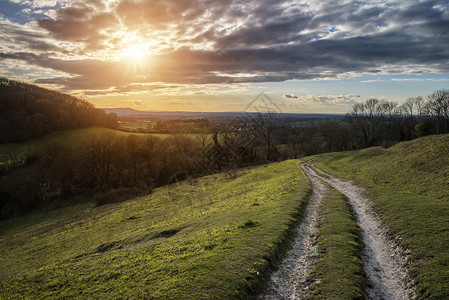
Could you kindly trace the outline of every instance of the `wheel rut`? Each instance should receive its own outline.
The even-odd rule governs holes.
[[[288,251],[285,257],[281,262],[278,269],[272,273],[272,275],[264,294],[259,295],[257,299],[302,299],[307,294],[307,290],[313,282],[307,282],[309,272],[313,269],[314,262],[317,258],[313,255],[316,253],[316,237],[318,230],[319,207],[328,190],[327,186],[317,178],[309,177],[313,184],[313,191],[310,197],[308,205],[305,211],[305,219],[295,228],[295,236],[291,250]]]

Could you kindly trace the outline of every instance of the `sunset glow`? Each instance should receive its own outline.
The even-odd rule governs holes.
[[[88,100],[100,107],[130,107],[141,109],[240,111],[257,95],[262,91],[277,101],[286,112],[347,112],[354,103],[373,97],[402,101],[411,96],[426,95],[438,89],[446,88],[449,82],[449,51],[448,43],[449,9],[447,1],[407,1],[391,0],[379,2],[342,1],[323,5],[321,1],[294,1],[286,0],[268,4],[258,1],[165,1],[116,0],[81,1],[10,0],[0,2],[0,75],[60,90]]]

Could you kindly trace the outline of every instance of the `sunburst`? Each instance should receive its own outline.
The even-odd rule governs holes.
[[[119,53],[120,60],[126,65],[126,75],[140,75],[148,73],[152,54],[151,56],[150,44],[143,42],[135,42],[133,43],[128,43],[123,47],[121,49]]]
[[[146,59],[149,55],[149,51],[148,47],[149,46],[144,43],[135,43],[137,44],[132,44],[127,46],[122,49],[121,50],[120,57],[123,59],[138,62]]]

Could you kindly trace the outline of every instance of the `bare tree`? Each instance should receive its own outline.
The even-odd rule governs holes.
[[[419,96],[420,97],[411,97],[405,100],[405,102],[400,106],[401,114],[403,118],[403,122],[404,138],[406,140],[410,140],[416,137],[415,132],[415,128],[418,122],[418,120],[423,113],[423,98]]]
[[[196,137],[196,139],[199,145],[199,157],[197,163],[198,163],[205,174],[209,174],[213,173],[214,163],[214,159],[213,159],[215,155],[214,148],[214,140],[212,139],[210,134],[202,133]],[[218,140],[217,138],[217,142],[218,144]]]
[[[87,167],[88,173],[88,181],[95,186],[104,190],[107,190],[111,184],[111,173],[114,161],[115,161],[118,155],[116,150],[117,142],[117,137],[111,134],[107,134],[102,136],[91,136],[86,143],[84,151],[84,163]]]
[[[258,113],[256,118],[254,118],[255,132],[256,138],[261,141],[265,148],[265,158],[267,162],[273,160],[276,153],[276,142],[274,132],[279,118],[279,114],[275,112],[270,111],[266,113]]]
[[[449,133],[449,90],[439,90],[428,96],[426,104],[426,112],[435,120],[436,124],[436,134],[445,133]]]
[[[135,135],[130,135],[125,138],[121,139],[121,143],[120,148],[122,152],[121,158],[121,162],[124,166],[124,168],[129,176],[133,185],[138,184],[139,180],[143,178],[145,170],[145,160],[143,150],[143,140]]]
[[[354,128],[356,132],[359,132],[362,138],[362,146],[367,147],[371,146],[375,144],[376,134],[377,133],[380,120],[379,116],[381,112],[379,106],[380,100],[375,98],[370,98],[364,103],[357,103],[352,107],[352,111],[346,115],[348,121]]]

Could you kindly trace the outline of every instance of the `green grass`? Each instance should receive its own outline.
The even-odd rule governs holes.
[[[402,143],[387,149],[377,147],[351,153],[342,153],[323,155],[318,165],[321,169],[340,177],[353,180],[358,184],[367,188],[370,196],[374,202],[375,208],[388,226],[393,236],[398,236],[398,243],[405,248],[411,250],[411,257],[413,264],[411,268],[411,274],[415,280],[419,297],[433,299],[449,299],[449,291],[449,225],[449,135],[441,135],[421,138],[414,141]]]
[[[362,243],[356,222],[351,208],[345,197],[335,190],[329,187],[330,193],[323,200],[321,207],[317,250],[319,255],[319,259],[315,264],[314,269],[310,275],[310,280],[317,281],[311,287],[308,299],[364,299],[365,280],[363,269],[363,263],[361,259]]]
[[[223,299],[244,298],[261,284],[269,268],[269,262],[278,257],[286,241],[289,230],[299,217],[307,201],[311,186],[296,161],[287,161],[240,171],[238,178],[230,178],[220,174],[157,189],[153,194],[126,202],[95,207],[93,203],[85,203],[35,212],[0,223],[0,298],[10,299],[35,298],[81,299],[90,298],[107,299],[128,298],[174,299]]]

